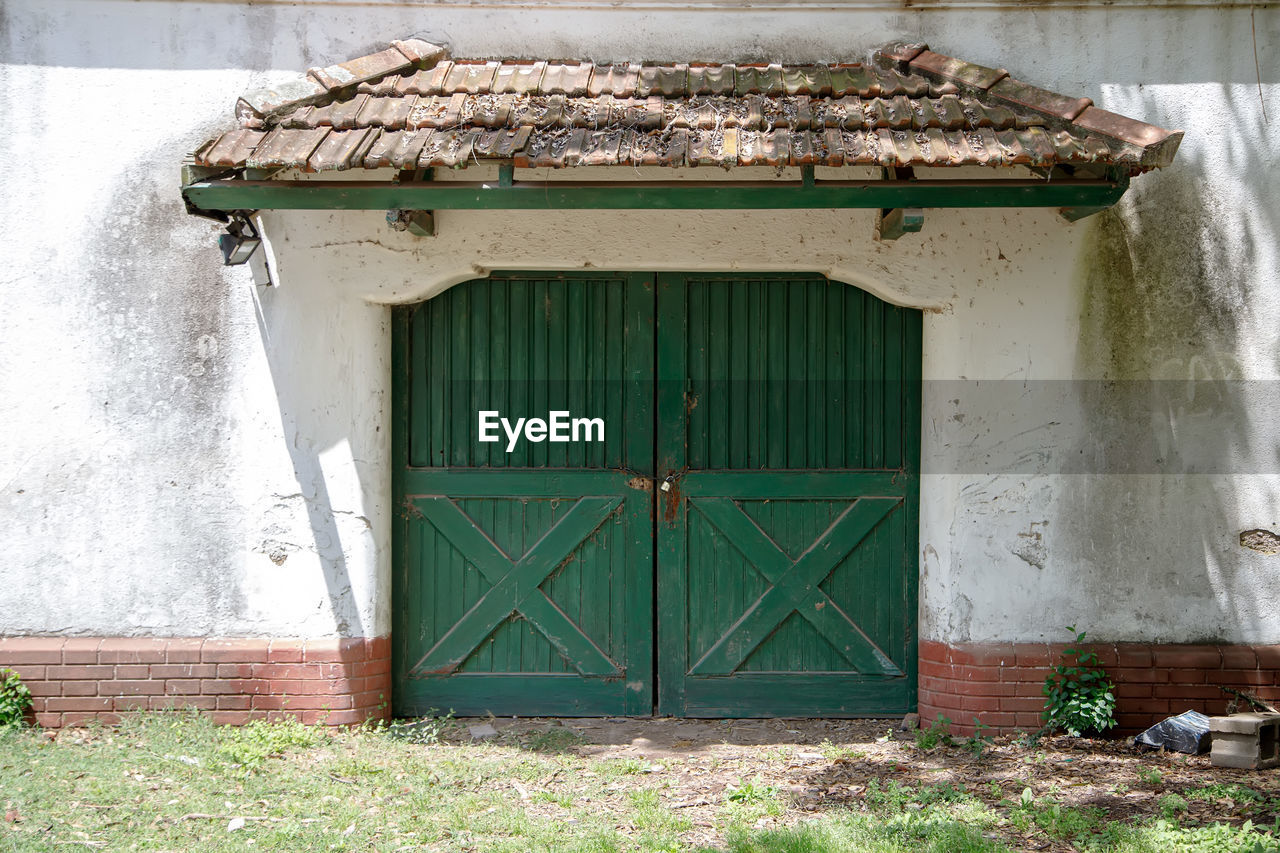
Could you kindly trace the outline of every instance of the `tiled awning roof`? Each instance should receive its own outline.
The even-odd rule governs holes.
[[[408,39],[372,55],[318,70],[280,86],[248,93],[236,104],[240,126],[206,142],[195,154],[196,165],[232,168],[325,170],[457,166],[486,161],[514,162],[517,167],[636,166],[823,166],[1103,165],[1135,174],[1171,163],[1183,135],[1094,107],[1089,99],[1059,95],[1014,79],[1004,70],[979,66],[933,52],[924,45],[894,45],[875,52],[871,64],[791,65],[676,64],[660,65],[450,60],[442,47]]]

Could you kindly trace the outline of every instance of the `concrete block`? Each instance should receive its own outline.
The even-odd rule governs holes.
[[[1246,713],[1211,718],[1210,725],[1212,736],[1211,763],[1216,766],[1250,769],[1265,769],[1280,766],[1280,714],[1265,714]]]

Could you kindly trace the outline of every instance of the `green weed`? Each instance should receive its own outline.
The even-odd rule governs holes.
[[[413,721],[394,721],[385,727],[386,734],[392,737],[399,738],[411,743],[421,745],[432,745],[438,743],[442,737],[454,724],[452,711],[442,716],[437,716],[433,708],[427,715]]]
[[[1114,685],[1100,665],[1098,655],[1090,650],[1068,647],[1063,652],[1064,662],[1054,667],[1044,683],[1043,692],[1046,698],[1044,717],[1047,729],[1060,729],[1075,737],[1087,732],[1102,732],[1116,725],[1114,717],[1115,704]],[[1086,637],[1086,632],[1077,632],[1075,626],[1068,626],[1067,630],[1074,634],[1076,644],[1082,644]]]
[[[9,669],[2,669],[0,673],[0,727],[15,726],[23,724],[25,717],[32,705],[32,697],[29,689],[21,680],[17,673]]]
[[[221,730],[217,752],[219,756],[232,764],[254,770],[261,766],[266,759],[283,755],[290,747],[314,747],[326,738],[326,732],[318,727],[305,725],[293,718],[285,718],[275,722],[256,720],[239,727],[225,727]]]
[[[569,729],[561,727],[553,727],[547,730],[538,732],[530,732],[523,740],[522,744],[525,748],[537,752],[563,752],[582,744],[584,740],[581,735]]]
[[[754,782],[747,782],[737,786],[729,786],[726,790],[725,799],[730,802],[749,804],[763,803],[776,797],[777,791],[776,787],[771,785],[759,785]]]
[[[932,721],[928,728],[918,729],[915,734],[915,745],[918,750],[929,751],[941,744],[952,745],[954,742],[949,732],[951,720],[944,715],[940,715]]]
[[[1162,772],[1157,768],[1151,768],[1138,768],[1137,773],[1140,780],[1145,784],[1154,787],[1159,787],[1162,783]]]

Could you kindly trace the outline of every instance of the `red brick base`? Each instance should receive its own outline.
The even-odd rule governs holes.
[[[199,708],[219,723],[242,724],[256,718],[295,717],[307,723],[346,725],[388,716],[390,703],[390,644],[387,638],[351,639],[165,639],[20,637],[0,639],[0,668],[13,668],[32,692],[36,724],[48,727],[70,726],[94,719],[111,724],[130,711],[178,708]]]
[[[1230,697],[1221,687],[1245,690],[1271,702],[1280,701],[1280,645],[1254,646],[1120,643],[1116,644],[1089,644],[1116,686],[1118,733],[1136,733],[1171,714],[1192,710],[1221,716]],[[1042,687],[1051,667],[1060,662],[1064,644],[1009,643],[949,645],[922,640],[919,647],[919,713],[926,723],[943,714],[953,721],[952,732],[971,735],[975,717],[996,731],[1033,730],[1040,728],[1044,699]]]
[[[109,724],[130,711],[178,708],[199,708],[219,723],[242,724],[252,719],[291,716],[308,723],[344,725],[388,717],[390,701],[390,644],[387,638],[333,640],[64,638],[0,638],[0,668],[15,669],[33,693],[35,721],[46,728],[73,725],[96,719]],[[1123,644],[1090,644],[1116,685],[1118,732],[1136,733],[1169,714],[1193,709],[1210,714],[1223,714],[1229,697],[1220,687],[1246,690],[1273,702],[1280,702],[1280,646]],[[924,640],[920,643],[919,710],[925,724],[943,714],[953,721],[952,732],[971,734],[975,717],[996,731],[1033,730],[1040,726],[1044,700],[1041,689],[1050,667],[1059,661],[1064,644],[945,644]]]

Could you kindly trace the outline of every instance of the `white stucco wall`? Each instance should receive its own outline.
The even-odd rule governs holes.
[[[921,635],[951,641],[1059,639],[1073,622],[1099,639],[1280,642],[1280,559],[1239,547],[1241,530],[1280,526],[1280,429],[1275,418],[1280,352],[1278,133],[1263,119],[1258,91],[1276,122],[1278,11],[1193,4],[945,4],[921,11],[880,3],[776,3],[766,7],[533,3],[271,4],[11,0],[0,15],[0,114],[14,118],[0,140],[3,266],[0,283],[0,633],[378,635],[389,631],[388,307],[497,268],[818,270],[901,303],[926,307],[921,583]],[[275,288],[254,288],[247,270],[220,267],[212,225],[183,215],[175,184],[182,155],[228,122],[236,95],[275,76],[360,55],[409,33],[448,42],[456,55],[797,61],[863,59],[876,45],[905,36],[1058,91],[1090,95],[1099,105],[1188,133],[1172,170],[1140,178],[1116,212],[1069,225],[1049,211],[928,212],[923,234],[877,245],[869,212],[439,213],[434,239],[390,232],[378,212],[267,214]],[[1253,29],[1262,71],[1254,73]]]

